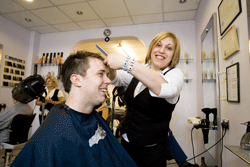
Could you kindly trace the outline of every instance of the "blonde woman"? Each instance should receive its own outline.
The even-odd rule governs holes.
[[[112,80],[112,84],[119,86],[123,85],[127,87],[125,95],[125,100],[127,109],[125,119],[122,125],[123,133],[123,137],[121,143],[139,167],[166,167],[166,160],[168,155],[167,146],[169,123],[176,104],[178,103],[180,94],[184,80],[182,71],[176,67],[180,59],[180,44],[176,35],[170,32],[163,32],[156,35],[151,42],[146,56],[145,65],[139,63],[133,58],[115,54],[109,54],[104,62],[112,69],[110,77]],[[115,70],[119,70],[116,74]]]
[[[64,98],[64,96],[61,90],[57,89],[58,87],[58,82],[55,76],[48,76],[46,79],[46,94],[48,95],[43,94],[43,97],[45,97],[45,103],[44,116],[44,120],[48,114],[50,110],[53,106],[62,102],[63,102]],[[40,98],[38,98],[36,102],[36,106],[37,105],[41,106],[39,110],[42,111],[42,102],[41,103]],[[42,113],[43,112],[40,112],[40,117],[39,115],[40,121],[41,124]]]

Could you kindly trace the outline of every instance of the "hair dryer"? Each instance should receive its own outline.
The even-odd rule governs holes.
[[[204,143],[205,144],[209,143],[208,142],[209,127],[210,122],[208,122],[210,121],[206,119],[202,119],[200,124],[198,125],[193,126],[197,129],[201,128],[202,130]]]
[[[201,109],[204,114],[206,115],[206,118],[209,122],[209,114],[212,112],[210,108],[204,108],[202,109]]]
[[[209,119],[209,115],[211,112],[214,116],[213,123],[213,125],[217,126],[217,108],[203,108],[202,111],[206,116],[206,118],[209,122],[210,121]]]

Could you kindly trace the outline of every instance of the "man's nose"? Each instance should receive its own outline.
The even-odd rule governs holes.
[[[107,75],[105,75],[104,82],[108,84],[112,83],[111,82],[111,81]]]

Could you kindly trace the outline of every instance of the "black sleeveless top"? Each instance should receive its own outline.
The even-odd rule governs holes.
[[[54,101],[59,101],[58,96],[59,89],[55,89],[55,91],[52,97],[50,98]],[[49,110],[50,112],[50,110],[54,105],[55,104],[48,103],[45,105],[45,109]],[[40,106],[40,111],[42,111],[42,106]]]
[[[135,78],[133,78],[125,93],[125,99],[127,106],[126,114],[125,116],[125,120],[122,125],[124,131],[127,135],[130,142],[138,146],[142,146],[154,144],[158,143],[167,142],[168,135],[169,123],[171,119],[173,110],[174,110],[176,104],[171,104],[162,98],[154,97],[151,96],[148,88],[146,88],[136,96],[134,98],[134,91],[139,81]],[[164,75],[171,70],[171,69],[164,73]]]

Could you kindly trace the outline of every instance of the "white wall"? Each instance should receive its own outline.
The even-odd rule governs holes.
[[[27,76],[33,75],[33,63],[35,63],[35,59],[38,54],[39,45],[40,39],[40,34],[33,31],[34,32],[32,32],[1,16],[0,17],[0,42],[3,46],[3,56],[6,55],[12,56],[20,59],[25,60],[25,74],[24,78],[29,77]],[[14,105],[12,99],[12,94],[11,92],[13,88],[11,87],[0,87],[0,103],[6,103],[7,107],[13,106]],[[30,135],[33,134],[35,129],[39,126],[37,122],[38,122],[38,118],[36,115],[35,120],[37,120],[33,122],[32,127],[30,131]],[[30,105],[33,109],[35,100],[34,100],[28,104]],[[1,78],[0,80],[2,83],[2,67],[0,73]],[[2,61],[1,66],[4,65]]]
[[[201,35],[210,18],[215,11],[217,14],[217,20],[219,51],[219,64],[220,72],[226,72],[226,67],[234,63],[239,62],[240,66],[240,103],[230,103],[226,101],[220,101],[221,109],[221,118],[226,118],[230,120],[229,123],[230,128],[225,137],[223,144],[226,145],[235,145],[239,146],[240,142],[242,136],[246,130],[246,127],[239,124],[243,122],[249,121],[249,113],[248,111],[250,107],[249,98],[250,89],[249,85],[250,81],[249,65],[248,36],[247,19],[246,4],[246,0],[241,0],[242,8],[242,13],[238,17],[233,23],[236,27],[237,31],[240,48],[240,51],[236,53],[227,59],[223,61],[222,57],[220,41],[221,36],[220,35],[218,19],[218,7],[221,1],[213,0],[208,1],[206,0],[201,0],[200,6],[195,19],[196,27],[196,36],[197,46],[196,50],[197,54],[197,93],[198,91],[197,97],[202,97],[201,93],[202,89],[200,81],[201,81],[201,76],[200,72],[202,68],[201,67],[200,59],[201,47]],[[240,166],[240,167],[249,166],[244,162],[229,151],[224,148],[223,153],[223,167],[227,167]],[[197,98],[197,107],[198,115],[202,116],[201,110],[202,106],[202,98]],[[198,152],[202,151],[203,146],[202,142],[199,142],[199,147]]]
[[[29,76],[30,74],[30,67],[28,59],[30,44],[30,38],[31,32],[24,28],[23,28],[16,24],[1,16],[0,17],[0,42],[3,46],[3,56],[6,55],[12,56],[20,59],[25,60],[26,69],[25,72],[25,77]],[[12,88],[0,87],[0,103],[6,103],[8,107],[13,105],[12,100],[12,96],[11,94]],[[0,81],[2,81],[2,71],[0,71],[1,78]]]

